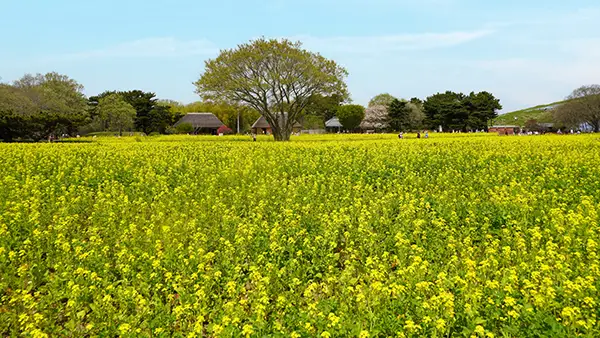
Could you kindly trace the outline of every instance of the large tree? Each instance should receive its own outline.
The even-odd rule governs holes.
[[[169,107],[164,104],[160,104],[156,97],[155,93],[138,90],[133,90],[129,91],[106,91],[97,96],[89,97],[90,113],[94,118],[97,114],[96,107],[101,99],[114,94],[118,94],[126,102],[132,106],[136,111],[136,115],[134,123],[137,130],[149,134],[153,132],[164,133],[167,127],[173,123],[174,118]]]
[[[432,128],[436,128],[441,125],[446,130],[485,129],[489,121],[497,116],[497,111],[502,109],[500,101],[489,92],[471,93],[467,96],[462,93],[448,92],[433,95],[427,98],[423,105],[423,109],[426,116],[427,124]]]
[[[421,128],[424,119],[424,115],[421,109],[417,104],[403,100],[394,99],[388,107],[389,125],[392,130],[399,131],[415,130]]]
[[[377,95],[370,100],[368,106],[368,107],[381,106],[386,106],[386,107],[390,106],[393,101],[398,99],[397,98],[388,93],[383,93],[378,95]]]
[[[327,96],[336,94],[347,97],[347,89],[344,81],[348,72],[333,61],[327,59],[320,55],[303,49],[300,42],[292,42],[285,39],[281,40],[261,38],[239,46],[234,49],[222,51],[218,57],[205,62],[205,71],[196,83],[196,91],[204,100],[234,102],[246,105],[254,109],[266,118],[272,129],[275,140],[280,141],[289,140],[294,125],[310,102],[310,98],[317,94]]]
[[[32,75],[28,74],[14,82],[12,86],[3,85],[2,116],[3,131],[7,140],[17,137],[39,140],[52,135],[59,135],[65,133],[74,133],[78,127],[84,123],[87,117],[86,100],[83,92],[83,86],[67,76],[52,72],[52,73]]]
[[[468,117],[468,112],[464,104],[465,95],[461,93],[456,93],[449,91],[443,93],[439,93],[431,96],[426,99],[423,105],[427,123],[432,128],[436,128],[441,125],[444,130],[462,130],[466,128],[466,121]]]
[[[105,128],[112,131],[118,131],[121,137],[123,131],[129,129],[133,128],[136,115],[136,110],[129,104],[118,94],[112,94],[100,99],[97,109],[98,116]]]
[[[4,84],[0,84],[0,139],[6,142],[10,142],[17,138],[26,136],[28,132],[28,125],[31,121],[32,117],[37,113],[37,108],[31,99],[21,90],[12,86]]]
[[[358,128],[361,122],[365,116],[365,108],[360,105],[345,105],[337,108],[337,116],[344,129],[352,131]]]
[[[380,105],[369,107],[365,110],[365,116],[363,120],[360,125],[361,129],[374,130],[384,130],[389,128],[389,120],[388,107]]]
[[[492,120],[498,116],[498,110],[502,109],[499,99],[495,98],[491,93],[484,91],[477,93],[471,92],[468,97],[465,98],[464,104],[468,113],[466,124],[466,129],[486,129],[490,120]]]
[[[570,127],[578,127],[579,125],[587,123],[593,128],[594,132],[600,132],[600,85],[587,85],[576,89],[567,97],[568,101],[554,109],[553,116],[556,121]]]

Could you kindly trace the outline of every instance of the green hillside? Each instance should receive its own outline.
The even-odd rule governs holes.
[[[532,119],[537,121],[541,123],[553,122],[551,109],[556,106],[567,101],[559,101],[553,103],[542,105],[537,106],[520,110],[499,115],[497,118],[492,121],[492,125],[513,125],[524,126],[527,121]]]

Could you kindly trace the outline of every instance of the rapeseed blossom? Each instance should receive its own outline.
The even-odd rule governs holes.
[[[546,136],[522,138],[453,135],[399,141],[394,135],[345,135],[301,136],[288,143],[246,142],[242,139],[175,136],[129,142],[127,138],[72,144],[0,144],[0,286],[0,336],[184,336],[397,337],[471,335],[475,337],[528,336],[600,336],[598,321],[600,290],[600,143],[595,136]]]

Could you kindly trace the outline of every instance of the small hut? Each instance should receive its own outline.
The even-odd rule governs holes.
[[[225,125],[212,113],[201,112],[203,113],[189,113],[182,117],[175,125],[176,126],[184,123],[188,123],[192,125],[194,129],[193,134],[204,134],[217,135],[217,131],[220,127]]]
[[[328,132],[339,132],[341,131],[343,127],[338,118],[336,117],[334,117],[325,122],[325,127]]]
[[[251,127],[253,134],[272,134],[272,129],[264,116],[260,116]],[[286,123],[288,114],[284,113],[279,116],[279,123],[281,127]],[[296,133],[301,131],[302,125],[298,122],[293,123],[292,132]]]
[[[493,132],[499,133],[497,134],[501,136],[506,135],[514,135],[519,132],[520,128],[519,126],[511,125],[496,125],[488,128],[489,133],[495,133]]]

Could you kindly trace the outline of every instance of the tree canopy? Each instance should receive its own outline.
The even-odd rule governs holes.
[[[362,129],[381,130],[385,130],[389,128],[389,120],[388,107],[381,105],[378,105],[369,107],[365,110],[365,116],[363,120],[360,125]]]
[[[359,127],[360,123],[364,119],[365,115],[365,110],[364,106],[351,104],[352,105],[345,105],[338,108],[337,112],[337,116],[344,129],[349,130],[354,130]]]
[[[384,93],[377,95],[370,100],[368,106],[369,107],[379,106],[383,106],[388,107],[395,100],[397,100],[397,98],[388,93]]]
[[[422,123],[425,117],[419,105],[403,100],[394,99],[388,107],[389,126],[392,130],[399,131],[415,130],[422,127]]]
[[[338,93],[326,96],[319,94],[315,94],[311,96],[305,110],[306,115],[312,115],[320,118],[324,122],[330,119],[336,115],[337,111],[346,100],[347,102],[347,97],[344,97]]]
[[[246,105],[263,115],[272,128],[275,140],[289,140],[293,125],[296,123],[314,95],[330,96],[336,94],[346,98],[347,92],[345,81],[348,72],[333,61],[329,60],[318,54],[302,49],[301,43],[287,40],[267,39],[261,38],[239,46],[233,49],[222,51],[218,57],[205,62],[205,70],[199,80],[195,82],[197,92],[203,99],[218,102],[234,102]]]
[[[90,112],[93,118],[97,115],[96,107],[101,99],[114,94],[120,96],[123,100],[134,108],[136,112],[134,123],[136,130],[141,131],[147,134],[154,132],[164,133],[167,127],[174,123],[174,117],[171,113],[169,107],[164,104],[160,104],[156,97],[155,93],[138,90],[133,90],[129,91],[106,91],[96,96],[90,97],[88,101],[90,106]]]
[[[58,135],[66,133],[74,133],[78,127],[86,121],[87,116],[86,103],[82,85],[67,76],[52,72],[53,73],[31,75],[27,74],[10,85],[2,84],[0,91],[0,134],[0,139],[10,141],[16,138],[26,138],[38,140],[54,135]]]
[[[497,111],[503,108],[500,103],[491,93],[485,92],[476,93],[472,92],[468,95],[448,91],[446,92],[433,95],[427,98],[423,104],[423,109],[426,116],[426,122],[429,127],[434,128],[441,126],[445,130],[455,130],[486,129],[489,121],[497,116]]]
[[[578,128],[582,124],[587,124],[591,126],[595,132],[600,132],[600,85],[586,85],[576,89],[567,97],[568,101],[554,109],[553,116],[556,121],[565,125],[566,126]]]
[[[119,94],[112,94],[100,99],[97,107],[99,119],[101,120],[106,129],[113,131],[118,131],[120,136],[124,130],[133,128],[136,115],[136,111],[134,107],[126,102]]]

